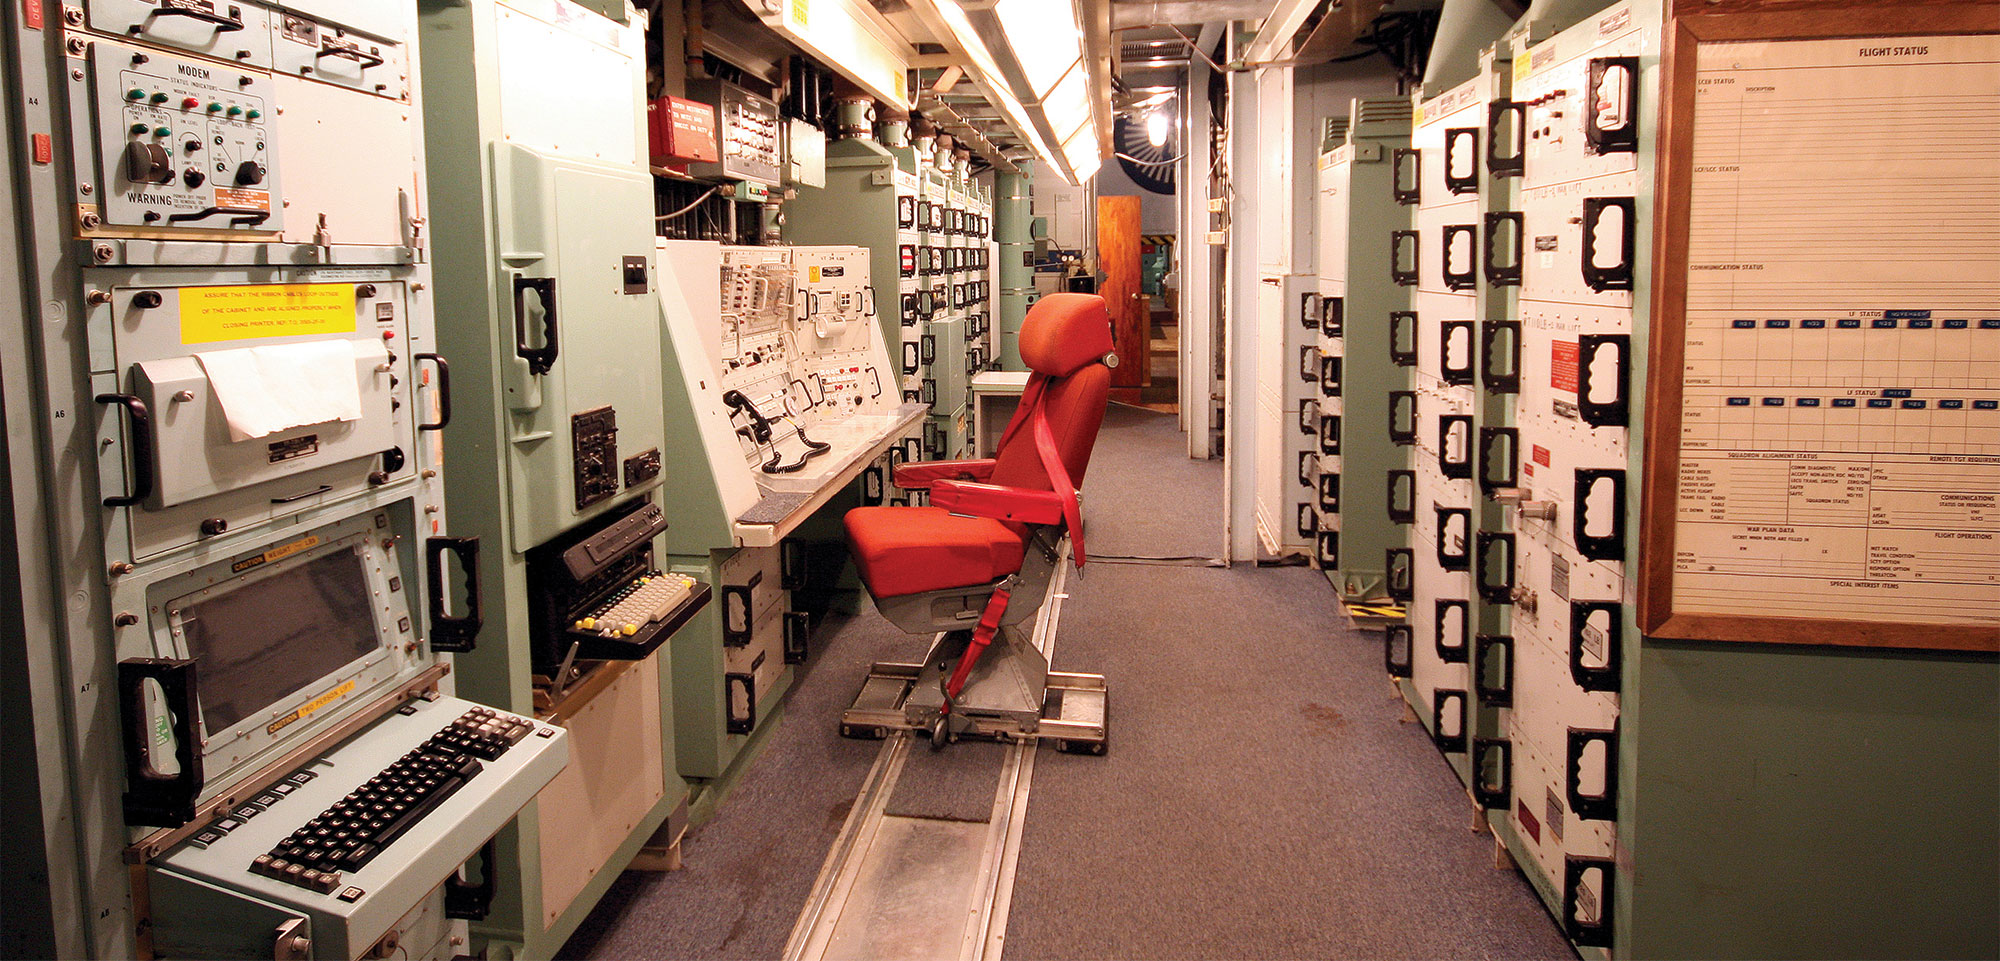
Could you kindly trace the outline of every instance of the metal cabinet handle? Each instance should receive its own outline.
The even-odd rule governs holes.
[[[129,445],[131,449],[132,475],[127,495],[105,497],[102,502],[105,507],[128,507],[138,504],[152,494],[155,482],[152,439],[149,410],[143,400],[135,395],[120,393],[107,393],[96,395],[95,401],[100,404],[117,404],[124,410],[130,423]]]

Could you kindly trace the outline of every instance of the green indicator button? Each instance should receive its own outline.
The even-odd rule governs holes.
[[[212,113],[221,111],[223,109],[223,105],[218,102],[212,102],[207,105],[206,110]]]
[[[257,120],[262,116],[259,110],[252,109],[246,112],[246,118],[249,120]]]
[[[169,99],[169,95],[164,92],[154,92],[150,98],[150,102],[157,104],[164,103]]]
[[[130,129],[130,133],[137,135],[141,135],[147,132],[149,128],[145,123],[134,123]]]
[[[146,95],[144,90],[139,88],[129,89],[126,95],[129,100],[138,100],[143,99]]]
[[[232,105],[233,106],[228,107],[226,112],[228,116],[233,117],[239,116],[243,113],[243,109],[241,107]]]
[[[153,131],[156,136],[165,137],[171,136],[172,132],[171,128],[167,126],[159,126]]]

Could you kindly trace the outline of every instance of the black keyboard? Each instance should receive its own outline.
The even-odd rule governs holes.
[[[251,863],[251,871],[328,894],[339,886],[342,872],[360,869],[483,770],[482,760],[494,760],[535,729],[530,721],[475,707],[303,826]]]

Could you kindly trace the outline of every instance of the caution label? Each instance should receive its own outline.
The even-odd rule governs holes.
[[[184,345],[243,339],[314,334],[350,333],[356,330],[355,295],[351,283],[189,287],[179,289],[181,340]]]
[[[1551,386],[1558,390],[1574,393],[1578,390],[1578,379],[1579,347],[1577,342],[1557,340],[1552,343],[1551,360]]]
[[[288,557],[316,546],[321,542],[317,535],[309,535],[305,537],[238,561],[231,566],[232,573],[239,573],[261,565]]]
[[[217,207],[268,212],[271,208],[270,192],[266,190],[258,190],[229,187],[214,187],[215,204]]]
[[[348,680],[329,690],[273,721],[267,725],[267,734],[274,734],[280,730],[339,700],[354,689],[356,685],[355,680]]]

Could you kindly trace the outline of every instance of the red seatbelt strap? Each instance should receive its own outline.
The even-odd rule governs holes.
[[[1038,408],[1033,415],[1034,438],[1040,458],[1054,490],[1061,496],[1064,517],[1073,542],[1073,561],[1080,570],[1086,560],[1084,534],[1076,488],[1071,481],[1064,463],[1057,449],[1043,412]]]
[[[984,609],[966,651],[962,654],[957,667],[947,683],[945,691],[948,700],[955,699],[963,689],[971,671],[986,647],[991,643],[1000,625],[1002,617],[1010,599],[1011,577],[1006,584],[996,587]]]
[[[1007,445],[1016,435],[1019,430],[1029,422],[1031,416],[1040,408],[1047,380],[1044,374],[1037,372],[1032,374],[1025,387],[1021,400],[997,444],[994,448],[995,455]]]

